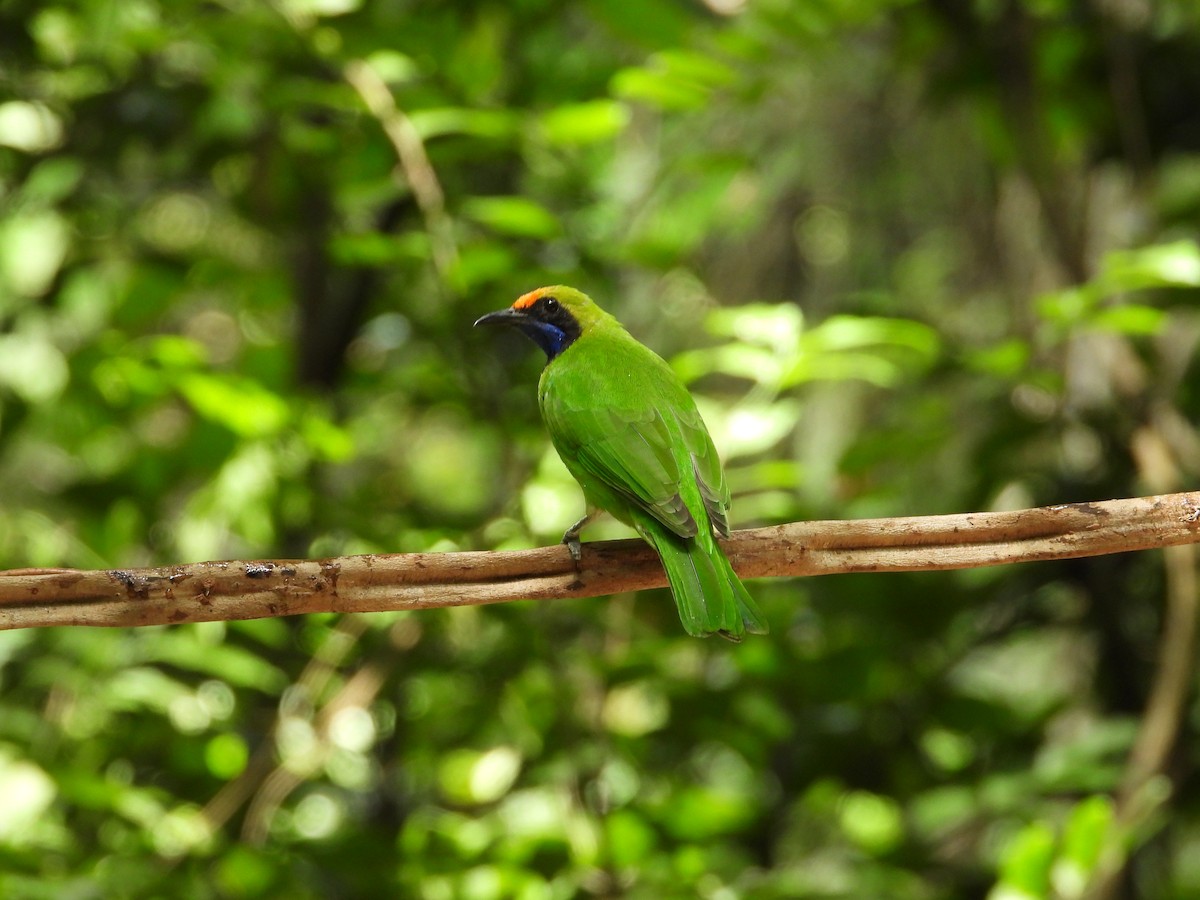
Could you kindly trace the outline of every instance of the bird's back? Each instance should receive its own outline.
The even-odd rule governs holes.
[[[654,352],[637,341],[618,324],[610,328],[584,334],[568,350],[545,367],[539,383],[539,404],[560,403],[576,408],[602,407],[635,411],[643,408],[667,405],[690,412],[695,409],[694,401],[665,361]]]
[[[614,327],[585,335],[546,367],[539,385],[539,403],[552,441],[571,473],[580,482],[590,503],[637,527],[639,516],[650,516],[681,537],[713,528],[727,534],[728,491],[715,449],[690,394],[664,360],[614,323]]]

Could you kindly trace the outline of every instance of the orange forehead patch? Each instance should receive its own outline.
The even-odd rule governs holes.
[[[540,299],[545,289],[541,288],[529,292],[518,298],[512,305],[512,309],[520,310],[525,309],[533,305],[536,301]]]

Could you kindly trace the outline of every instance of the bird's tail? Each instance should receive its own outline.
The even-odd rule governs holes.
[[[685,630],[691,635],[705,637],[715,633],[733,641],[740,641],[744,633],[767,634],[768,626],[757,606],[738,578],[719,544],[709,534],[692,538],[681,538],[660,528],[647,527],[638,529],[646,540],[654,547],[662,562]]]

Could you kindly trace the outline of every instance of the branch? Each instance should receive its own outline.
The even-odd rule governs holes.
[[[445,275],[455,262],[457,254],[451,222],[446,212],[444,194],[421,137],[411,120],[398,105],[388,86],[368,63],[353,59],[343,68],[343,77],[359,96],[372,116],[377,120],[395,151],[402,172],[424,217],[431,244],[433,260],[440,274]]]
[[[514,551],[398,554],[375,554],[317,560],[208,562],[131,570],[22,569],[0,573],[0,630],[61,625],[133,626],[244,619],[321,612],[374,612],[495,603],[513,600],[590,597],[664,586],[666,577],[653,551],[639,540],[586,543],[578,566],[563,546]],[[1089,556],[1200,542],[1200,491],[1139,498],[1062,505],[1018,511],[886,519],[794,523],[737,532],[724,544],[735,568],[745,578],[825,575],[838,573],[940,570]]]

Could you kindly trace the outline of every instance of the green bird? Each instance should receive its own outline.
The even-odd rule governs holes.
[[[731,497],[715,447],[690,394],[663,359],[633,338],[618,321],[581,292],[567,286],[549,286],[524,294],[509,308],[482,316],[474,324],[502,324],[517,328],[544,351],[548,360],[539,381],[539,408],[555,449],[583,491],[588,511],[562,538],[576,560],[580,559],[579,531],[599,509],[634,528],[656,551],[662,561],[685,631],[694,636],[717,634],[737,642],[746,633],[766,634],[769,626],[733,570],[716,537],[729,537],[728,512]]]

